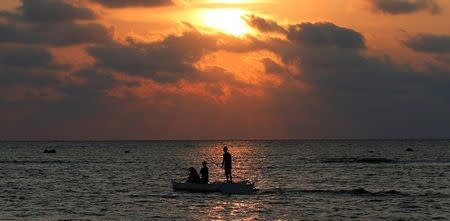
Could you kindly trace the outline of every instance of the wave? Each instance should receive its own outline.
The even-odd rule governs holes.
[[[273,188],[275,189],[261,190],[260,193],[263,194],[289,194],[293,193],[308,194],[329,194],[338,195],[343,194],[347,195],[366,196],[409,196],[410,194],[394,190],[385,191],[373,192],[368,191],[363,188],[352,189],[348,190],[332,190],[310,189],[301,190],[297,189],[289,189]]]
[[[420,194],[418,196],[433,198],[450,198],[450,194],[441,193],[437,192],[428,192]]]
[[[351,157],[349,158],[328,158],[320,160],[320,162],[325,163],[346,163],[350,164],[352,163],[373,164],[382,164],[382,163],[386,164],[390,163],[401,164],[449,164],[450,160],[398,160],[386,158],[365,158]]]
[[[399,161],[397,161],[392,159],[384,158],[330,158],[322,160],[322,162],[327,163],[369,163],[373,164],[384,163],[394,163]]]
[[[412,196],[416,197],[439,198],[450,198],[449,194],[438,192],[427,192],[411,193],[407,193],[395,190],[382,191],[374,192],[369,191],[363,188],[359,188],[347,190],[334,190],[312,189],[294,189],[272,188],[274,189],[259,190],[259,194],[264,194],[262,195],[269,194],[281,194],[279,195],[288,194],[319,194],[342,195],[347,195],[358,196],[365,197],[363,196],[378,197],[407,197]]]
[[[146,162],[134,161],[101,161],[81,160],[0,160],[0,164],[146,164]]]
[[[74,163],[70,161],[54,160],[12,160],[8,161],[0,161],[0,164],[57,164]]]

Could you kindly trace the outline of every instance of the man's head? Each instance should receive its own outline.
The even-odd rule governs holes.
[[[207,162],[205,161],[203,161],[202,164],[205,168],[207,164]]]
[[[226,153],[228,151],[228,147],[226,146],[224,146],[223,151]]]

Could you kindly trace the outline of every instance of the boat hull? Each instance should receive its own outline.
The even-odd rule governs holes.
[[[251,194],[255,192],[256,190],[254,184],[244,183],[214,183],[208,184],[186,183],[176,182],[172,181],[172,186],[175,191],[179,191],[200,192],[209,193],[214,192],[218,192],[226,194]]]

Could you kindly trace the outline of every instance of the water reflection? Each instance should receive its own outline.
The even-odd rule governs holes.
[[[244,220],[256,220],[263,218],[257,213],[264,210],[261,210],[262,204],[250,199],[236,199],[232,197],[227,198],[229,199],[221,200],[217,201],[217,205],[209,207],[207,213],[208,219],[221,220],[231,220],[235,219]]]
[[[448,177],[450,154],[449,141],[428,141],[426,145],[405,141],[258,141],[197,142],[165,141],[161,142],[127,142],[121,143],[101,142],[95,143],[77,142],[47,143],[0,143],[0,187],[3,191],[0,197],[2,219],[17,220],[52,220],[72,218],[115,220],[260,220],[296,220],[300,219],[313,220],[355,219],[360,220],[398,220],[413,216],[420,220],[445,219],[448,215],[446,208],[450,193]],[[202,160],[210,162],[211,180],[224,180],[223,170],[213,164],[221,164],[223,145],[228,146],[234,157],[234,174],[257,182],[258,193],[253,195],[232,195],[173,192],[169,180],[176,178],[185,178],[189,165],[200,169]],[[352,163],[345,159],[360,159],[368,157],[395,159],[393,163]],[[58,152],[54,155],[43,154],[42,149],[56,148]],[[404,152],[407,146],[417,151],[410,153]],[[124,149],[130,150],[131,154],[123,154]],[[326,159],[339,159],[333,163]]]

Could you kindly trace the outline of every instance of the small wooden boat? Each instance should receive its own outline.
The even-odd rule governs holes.
[[[212,183],[208,184],[192,183],[185,183],[172,181],[172,186],[175,191],[203,192],[206,193],[214,192],[218,192],[226,194],[253,194],[256,190],[254,183],[243,182],[235,183]]]

